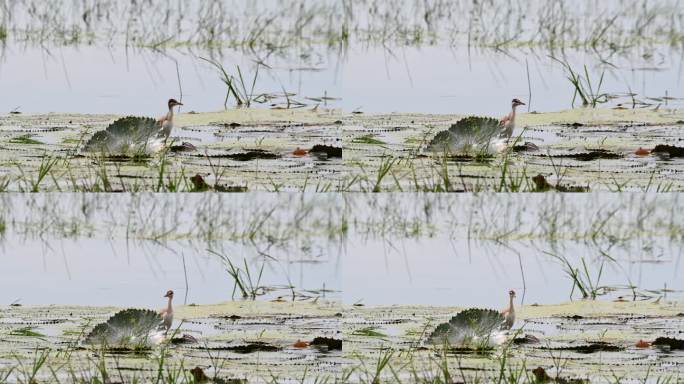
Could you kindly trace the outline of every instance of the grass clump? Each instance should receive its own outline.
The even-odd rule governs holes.
[[[21,135],[13,138],[8,141],[13,144],[31,145],[35,145],[44,144],[44,143],[38,140],[33,139],[31,134],[24,134],[26,135]]]
[[[367,134],[353,139],[351,143],[360,144],[378,145],[382,145],[387,144],[383,141],[375,138],[375,135],[371,134]]]
[[[46,336],[38,332],[34,331],[32,327],[24,327],[11,331],[9,334],[13,336],[32,337],[44,337]]]

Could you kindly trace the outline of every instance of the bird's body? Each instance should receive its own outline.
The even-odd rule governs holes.
[[[510,139],[512,135],[515,128],[516,108],[521,105],[525,105],[526,104],[517,99],[512,99],[512,109],[510,113],[500,119],[500,126],[502,129],[502,134],[501,136],[507,138],[505,139]]]
[[[130,155],[147,154],[157,152],[165,146],[173,128],[174,122],[174,107],[183,104],[171,98],[168,102],[168,111],[166,115],[158,119],[131,116],[122,118],[115,121],[111,124],[103,131],[96,132],[84,146],[85,151],[112,153]]]
[[[505,342],[508,337],[508,330],[510,330],[515,320],[513,305],[514,292],[510,291],[510,304],[505,313],[490,309],[471,308],[460,312],[449,320],[449,322],[438,325],[428,338],[429,343],[439,345],[448,344],[449,346],[472,347],[479,349],[482,348],[492,348]]]
[[[157,120],[161,128],[161,135],[164,139],[164,145],[170,136],[174,123],[174,107],[184,105],[174,99],[170,99],[168,102],[168,112]]]
[[[504,322],[504,327],[507,329],[511,329],[515,322],[515,312],[514,303],[515,293],[512,289],[509,293],[509,307],[501,311],[501,313],[504,317],[505,321]]]
[[[490,155],[502,152],[506,149],[515,128],[516,108],[524,103],[517,99],[513,99],[511,112],[499,120],[487,117],[481,117],[473,116],[464,118],[453,124],[448,130],[440,132],[435,136],[428,146],[430,150],[437,152],[446,152],[454,154],[477,155]]]
[[[165,333],[169,333],[168,332],[172,325],[173,321],[174,311],[173,313],[172,300],[174,294],[172,290],[169,290],[164,297],[168,299],[167,307],[163,308],[159,312],[160,317],[161,315],[162,321],[161,327],[165,329]]]

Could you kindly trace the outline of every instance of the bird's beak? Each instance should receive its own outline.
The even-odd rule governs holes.
[[[517,104],[522,105],[527,105],[523,102],[520,102]]]

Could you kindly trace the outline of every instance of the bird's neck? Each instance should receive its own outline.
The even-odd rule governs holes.
[[[512,296],[510,297],[509,306],[509,313],[512,312],[514,312],[514,300]]]
[[[173,107],[169,107],[169,112],[167,114],[167,120],[172,122],[174,115]]]
[[[517,105],[514,105],[512,106],[511,119],[509,120],[514,121],[516,116],[516,111]]]
[[[167,313],[171,313],[172,311],[172,298],[170,297],[168,298]]]

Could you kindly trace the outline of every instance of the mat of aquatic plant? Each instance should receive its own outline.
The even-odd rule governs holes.
[[[306,303],[278,302],[234,302],[212,305],[193,305],[178,307],[175,314],[179,322],[163,343],[152,347],[134,349],[94,346],[83,342],[95,323],[106,321],[118,308],[64,306],[30,307],[2,307],[0,319],[0,378],[3,382],[148,382],[189,383],[210,380],[214,382],[285,382],[318,383],[322,382],[397,383],[491,382],[499,380],[518,383],[554,380],[558,382],[677,382],[684,374],[681,364],[684,352],[679,330],[684,326],[684,304],[663,299],[649,302],[584,301],[554,305],[529,304],[518,309],[518,321],[505,343],[494,349],[468,350],[426,343],[427,336],[438,323],[446,321],[462,308],[451,307],[401,306],[364,307],[360,306],[341,306],[328,302]]]
[[[221,113],[183,114],[177,120],[173,141],[164,151],[152,153],[89,152],[83,149],[86,142],[95,132],[104,129],[118,117],[108,116],[48,114],[44,115],[9,115],[2,117],[0,124],[1,147],[0,152],[0,186],[2,190],[42,192],[47,191],[124,192],[148,191],[165,192],[194,191],[214,191],[235,192],[261,190],[304,190],[327,191],[338,189],[344,176],[339,123],[331,113],[324,111],[278,111],[241,109]]]
[[[344,312],[344,355],[352,359],[356,366],[350,374],[352,381],[368,383],[380,382],[397,383],[409,382],[442,383],[498,382],[519,383],[554,382],[575,383],[678,382],[684,375],[681,362],[684,357],[684,344],[679,331],[684,324],[684,304],[660,299],[655,302],[610,302],[582,301],[551,305],[529,304],[517,310],[518,320],[506,342],[495,349],[469,350],[445,345],[435,346],[424,341],[437,324],[445,322],[462,308],[414,306],[354,307]]]
[[[507,151],[491,156],[466,156],[427,151],[427,143],[438,133],[464,116],[397,113],[393,114],[350,114],[332,110],[285,110],[239,109],[216,113],[188,113],[180,115],[169,150],[154,154],[138,156],[85,152],[82,145],[94,132],[105,128],[117,116],[47,114],[43,115],[10,114],[0,117],[0,189],[7,191],[271,191],[509,191],[681,191],[684,187],[681,175],[684,168],[684,112],[680,109],[581,109],[552,113],[524,113],[519,116],[517,129]]]
[[[554,113],[529,113],[518,116],[518,127],[507,150],[497,155],[490,155],[430,152],[425,149],[432,138],[458,120],[459,116],[408,114],[395,114],[353,117],[345,121],[344,156],[346,165],[352,167],[356,189],[366,191],[447,191],[476,192],[485,190],[503,192],[536,191],[680,191],[684,185],[684,181],[679,176],[684,165],[681,140],[684,136],[684,112],[679,110],[599,109],[581,109]],[[667,148],[665,153],[650,152],[658,148]]]
[[[234,302],[212,305],[190,305],[175,308],[175,326],[161,344],[130,347],[92,345],[85,342],[88,334],[95,325],[105,321],[120,309],[115,308],[64,306],[29,307],[13,306],[0,308],[0,382],[20,382],[25,383],[56,382],[151,382],[184,383],[206,382],[209,378],[215,382],[287,382],[314,377],[322,379],[338,376],[342,369],[341,333],[339,324],[341,307],[333,302],[319,301],[315,303],[280,302]]]

